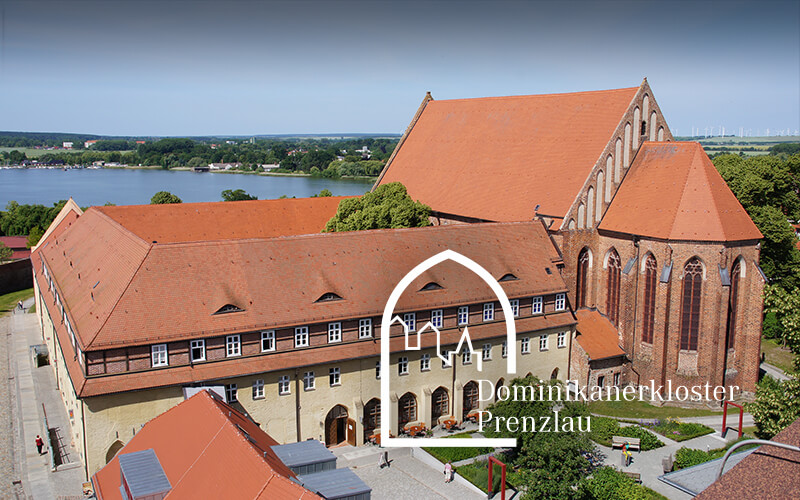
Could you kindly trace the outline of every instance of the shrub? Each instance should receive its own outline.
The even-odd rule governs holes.
[[[455,469],[458,474],[485,492],[490,493],[487,491],[488,481],[488,462],[484,461],[479,461],[467,465],[461,466]],[[500,488],[501,478],[502,471],[500,465],[494,464],[493,471],[493,484],[492,493],[499,492]],[[506,483],[507,488],[512,487],[507,478]]]
[[[587,498],[597,500],[641,500],[660,499],[664,497],[642,485],[638,484],[632,479],[613,468],[608,466],[597,469],[592,476],[582,483],[580,488],[583,498]]]
[[[682,447],[676,452],[675,461],[675,469],[680,469],[689,467],[706,462],[712,459],[710,453],[702,450],[698,450]]]
[[[612,418],[600,417],[592,417],[591,424],[591,438],[598,443],[607,446],[611,446],[612,436],[618,436],[640,438],[640,447],[642,451],[647,451],[665,446],[653,433],[636,425],[624,427],[620,427],[618,421]]]

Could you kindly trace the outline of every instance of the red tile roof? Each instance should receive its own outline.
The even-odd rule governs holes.
[[[148,243],[154,241],[161,243],[259,238],[316,233],[321,232],[329,219],[335,215],[340,201],[347,197],[319,197],[313,198],[172,204],[158,205],[109,206],[92,207],[117,222]]]
[[[624,351],[619,344],[619,336],[617,330],[611,322],[596,310],[592,309],[580,309],[574,313],[578,319],[577,332],[578,330],[577,341],[592,361],[625,355]]]
[[[703,491],[695,498],[699,500],[760,499],[800,499],[800,453],[771,446],[762,446],[724,473],[721,478]],[[800,446],[800,419],[798,419],[771,440],[795,446]]]
[[[11,259],[14,260],[22,259],[30,257],[31,252],[27,247],[27,236],[0,236],[0,243],[4,244],[7,247],[12,249],[12,254]]]
[[[428,101],[379,180],[380,184],[399,181],[406,186],[411,197],[431,206],[435,211],[493,221],[516,221],[533,219],[535,205],[540,204],[539,214],[562,217],[566,214],[630,105],[639,87],[577,93]]]
[[[646,142],[642,146],[600,224],[599,229],[643,236],[673,240],[712,241],[728,241],[759,240],[762,235],[715,168],[700,144],[695,142]]]
[[[121,500],[119,455],[153,448],[172,488],[166,498],[177,498],[298,499],[316,499],[321,498],[291,480],[295,475],[277,456],[270,447],[278,443],[240,412],[217,399],[204,390],[150,421],[121,449],[116,457],[92,477],[99,500]]]

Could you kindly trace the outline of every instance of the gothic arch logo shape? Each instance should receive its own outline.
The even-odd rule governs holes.
[[[390,389],[390,326],[398,320],[403,324],[406,350],[419,350],[421,346],[420,334],[430,323],[418,331],[416,346],[409,346],[409,328],[398,316],[392,316],[396,305],[403,293],[414,280],[426,271],[443,262],[450,260],[463,266],[481,278],[490,288],[499,301],[504,314],[506,329],[506,339],[508,347],[507,374],[516,374],[516,351],[515,347],[516,333],[514,318],[510,302],[501,286],[490,273],[476,262],[452,250],[448,249],[427,259],[415,267],[404,276],[393,290],[388,299],[383,312],[381,324],[381,353],[380,357],[381,395],[381,446],[386,447],[516,447],[516,438],[482,438],[466,440],[435,438],[422,438],[418,439],[390,437],[391,414]],[[466,327],[455,352],[459,351],[466,340],[468,348],[474,353]],[[437,355],[443,359],[438,330],[434,329],[437,335]],[[447,357],[452,359],[452,351]]]

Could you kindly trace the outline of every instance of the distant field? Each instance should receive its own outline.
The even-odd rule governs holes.
[[[45,154],[50,153],[58,153],[79,154],[84,152],[88,150],[67,150],[63,149],[51,150],[28,148],[4,147],[0,147],[0,153],[4,152],[8,152],[16,150],[26,154],[27,158],[37,158]],[[120,152],[128,152],[126,151],[117,151]],[[104,154],[108,152],[103,151]]]
[[[700,142],[708,154],[722,153],[741,154],[745,156],[753,156],[769,154],[769,149],[776,144],[787,143],[796,143],[800,142],[800,137],[796,136],[766,136],[764,137],[712,137],[708,138],[686,137],[676,137],[676,140],[687,140]]]

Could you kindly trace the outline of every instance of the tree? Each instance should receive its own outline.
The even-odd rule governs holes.
[[[255,196],[250,195],[240,188],[235,190],[224,190],[221,194],[223,201],[237,201],[255,200],[259,199]]]
[[[151,199],[150,204],[173,204],[182,203],[182,200],[177,196],[167,191],[158,191]]]
[[[770,439],[800,417],[800,379],[796,373],[788,380],[779,382],[767,376],[760,382],[756,392],[755,401],[746,405],[746,410],[753,415],[757,429],[756,433],[759,438]]]
[[[36,245],[44,234],[43,230],[38,226],[34,226],[31,230],[27,238],[26,247],[29,249]]]
[[[417,201],[412,200],[407,193],[405,186],[397,182],[382,185],[358,198],[349,198],[341,201],[336,214],[326,223],[325,232],[352,231],[385,228],[401,228],[430,226],[430,220],[431,208]]]
[[[318,194],[314,194],[310,197],[332,197],[333,195],[331,191],[326,188],[322,190]]]
[[[0,262],[11,260],[11,259],[13,252],[11,248],[7,247],[4,243],[0,242]]]
[[[764,290],[764,298],[765,312],[775,314],[780,328],[780,335],[784,345],[788,347],[795,356],[794,361],[796,369],[800,370],[800,290],[795,288],[788,291],[777,285],[767,285]]]

